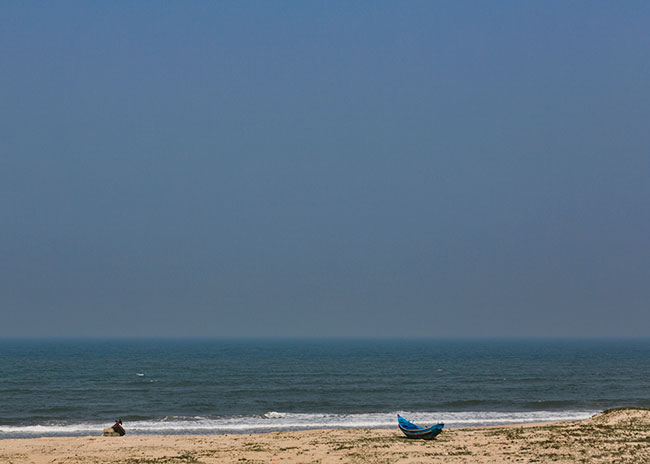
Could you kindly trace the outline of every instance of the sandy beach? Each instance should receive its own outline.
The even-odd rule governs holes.
[[[198,436],[160,436],[88,437],[21,439],[0,440],[0,462],[13,464],[32,463],[156,463],[264,463],[272,462],[291,463],[414,463],[433,462],[460,463],[522,463],[545,462],[568,463],[639,463],[650,462],[650,409],[615,409],[582,421],[446,430],[434,440],[408,440],[396,429],[313,430],[258,434],[245,434]]]

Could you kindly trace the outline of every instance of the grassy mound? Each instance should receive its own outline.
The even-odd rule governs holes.
[[[618,426],[637,424],[641,424],[650,425],[650,409],[631,407],[626,407],[624,408],[615,408],[606,410],[592,417],[589,421],[595,424],[601,425]]]

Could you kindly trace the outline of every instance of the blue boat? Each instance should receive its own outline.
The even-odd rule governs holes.
[[[444,424],[440,423],[427,428],[421,427],[405,419],[398,414],[397,416],[398,420],[398,425],[401,431],[409,438],[432,439],[436,436],[442,431]]]

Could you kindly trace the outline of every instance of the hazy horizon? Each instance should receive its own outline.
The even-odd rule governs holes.
[[[45,335],[41,336],[25,335],[8,335],[0,336],[0,341],[70,341],[109,342],[113,341],[138,342],[255,342],[263,343],[304,342],[320,342],[324,343],[335,342],[402,342],[406,341],[427,343],[432,342],[475,342],[479,343],[502,342],[510,343],[523,342],[588,342],[592,341],[627,342],[645,342],[650,341],[650,336],[575,335],[567,336],[528,335],[520,336],[514,335],[492,336],[407,336],[311,336],[261,336],[251,335],[221,336],[202,336],[198,335],[180,336],[123,336],[117,335],[95,336],[86,336],[78,335]]]

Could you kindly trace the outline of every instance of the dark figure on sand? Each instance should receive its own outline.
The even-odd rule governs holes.
[[[112,427],[115,432],[119,433],[120,437],[121,436],[125,435],[125,431],[123,427],[122,426],[122,421],[121,419],[117,419],[115,423]]]

